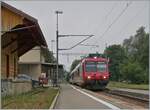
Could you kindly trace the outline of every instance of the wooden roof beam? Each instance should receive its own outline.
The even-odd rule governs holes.
[[[11,41],[5,45],[1,47],[3,48],[2,49],[6,48],[7,47],[17,40],[17,38],[13,39],[11,39]]]

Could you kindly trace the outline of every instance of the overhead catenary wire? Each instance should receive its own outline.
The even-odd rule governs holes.
[[[120,35],[123,29],[123,30],[128,27],[129,24],[130,25],[131,23],[133,23],[132,21],[134,20],[134,21],[137,20],[135,18],[143,12],[143,7],[138,10],[137,13],[123,26],[117,34],[117,35]],[[135,20],[134,19],[135,19]]]
[[[100,25],[101,27],[104,22],[104,20],[105,22],[110,14],[111,14],[118,4],[116,3],[115,2],[109,11],[103,18],[101,22],[96,29],[98,29],[94,32],[96,33],[99,29],[98,27],[99,27]]]
[[[116,19],[113,20],[113,21],[107,28],[104,32],[101,37],[103,37],[109,30],[113,25],[113,24],[117,22],[118,20],[126,10],[131,4],[133,2],[130,2],[126,4],[126,6],[116,18]],[[103,18],[107,18],[103,20],[106,20],[111,13],[112,13],[116,6],[116,4],[114,4],[111,9],[108,13],[109,14],[105,14],[107,15]],[[94,43],[95,44],[96,44],[98,40]],[[103,22],[102,21],[102,23],[103,23]],[[98,29],[98,28],[97,27],[97,29]],[[98,36],[98,38],[99,38],[99,37]]]
[[[131,4],[132,2],[131,0],[130,2],[126,4],[126,6],[121,12],[113,21],[106,29],[100,37],[97,38],[101,38],[102,40],[103,37],[109,30],[119,19],[127,9]],[[96,44],[98,43],[98,39],[93,43]]]
[[[114,3],[109,11],[108,11],[108,13],[104,16],[104,18],[103,18],[101,23],[103,23],[104,20],[106,20],[108,17],[112,12],[115,8],[117,6],[117,3]],[[81,42],[78,43],[83,46],[92,46],[92,47],[99,47],[99,45],[95,45],[94,44],[92,45],[92,44],[80,44]],[[67,49],[59,49],[59,50],[69,50],[73,48],[77,45],[73,46],[73,47]],[[63,37],[63,35],[60,36],[59,37]],[[65,34],[64,36],[66,36]],[[99,25],[98,25],[99,26]],[[97,29],[98,29],[98,28]],[[98,30],[97,31],[98,31]],[[69,35],[68,35],[69,36]],[[78,44],[77,44],[78,45]]]
[[[119,4],[115,3],[114,3],[110,9],[102,19],[100,23],[100,25],[99,23],[95,31],[93,32],[96,33],[97,33],[99,29],[99,26],[103,26],[101,25],[105,22],[103,21],[106,21],[108,17],[113,11],[117,6]],[[88,45],[90,44],[86,44],[84,45]],[[92,45],[92,44],[91,43],[91,45]],[[98,45],[98,47],[99,47],[99,46]]]
[[[73,46],[69,48],[63,49],[57,49],[60,50],[70,50],[81,44],[83,42],[87,40],[93,36],[95,35],[88,35],[88,37],[82,40]],[[86,34],[86,36],[87,36],[87,35]]]
[[[117,19],[114,19],[114,20],[107,28],[102,35],[101,38],[106,34],[106,31],[107,33],[112,26],[114,26],[112,25],[118,21],[118,20],[123,14],[127,9],[132,2],[130,2],[130,4],[127,3],[126,7],[122,10],[120,14],[115,18]]]

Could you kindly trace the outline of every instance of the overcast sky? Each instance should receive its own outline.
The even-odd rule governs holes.
[[[59,15],[59,34],[93,34],[94,36],[83,43],[88,44],[94,45],[93,44],[99,45],[99,48],[92,47],[78,46],[71,50],[67,51],[60,51],[63,53],[92,53],[97,51],[102,53],[104,50],[106,45],[118,44],[122,44],[123,40],[130,37],[130,36],[135,34],[136,30],[141,26],[146,26],[146,32],[150,31],[149,30],[149,2],[144,0],[138,1],[105,1],[107,2],[101,1],[48,1],[39,1],[4,1],[7,3],[38,19],[38,21],[44,35],[50,50],[56,51],[55,49],[56,45],[55,42],[51,44],[51,40],[56,40],[56,15],[54,11],[59,10],[63,11],[63,14]],[[85,38],[81,36],[77,37],[61,38],[59,40],[59,48],[68,48],[74,45]],[[74,59],[80,58],[80,56],[68,56],[70,57],[59,55],[59,62],[64,65],[67,70],[69,69],[71,64]]]

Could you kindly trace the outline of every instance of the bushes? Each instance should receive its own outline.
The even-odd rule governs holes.
[[[122,64],[120,67],[121,74],[122,76],[122,80],[125,80],[129,82],[138,84],[143,83],[144,83],[145,78],[144,75],[143,70],[139,64],[140,63],[135,62],[131,63],[133,62],[129,62],[126,64]]]
[[[110,66],[110,71],[112,74],[111,80],[116,81],[122,81],[134,83],[141,84],[139,83],[144,83],[148,84],[149,80],[149,42],[149,34],[144,31],[144,27],[140,27],[136,32],[136,34],[128,39],[125,39],[122,46],[120,45],[112,45],[106,48],[104,52],[104,54],[108,54],[106,55],[111,59]]]

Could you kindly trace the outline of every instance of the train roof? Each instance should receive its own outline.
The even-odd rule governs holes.
[[[87,61],[108,61],[108,59],[107,58],[97,57],[87,57],[89,58],[84,58],[82,61],[82,62]]]

